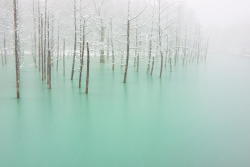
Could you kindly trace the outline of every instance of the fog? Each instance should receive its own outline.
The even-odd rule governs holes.
[[[185,4],[189,9],[193,11],[193,14],[201,26],[201,29],[205,38],[209,38],[209,52],[213,55],[243,55],[250,53],[248,47],[250,44],[250,9],[249,11],[250,1],[246,0],[185,0]],[[59,20],[66,30],[64,33],[68,35],[72,34],[71,30],[73,30],[73,0],[66,0],[62,1],[56,0],[49,0],[48,3],[58,22]],[[127,8],[126,7],[127,2],[124,0],[111,0],[105,1],[103,13],[106,20],[111,16],[118,21],[119,17],[119,24],[123,24],[126,17]],[[32,27],[31,19],[32,19],[32,0],[19,0],[21,17],[20,19],[23,25],[27,25],[30,24],[31,26],[23,26],[23,32],[26,33],[30,31]],[[3,25],[6,25],[6,18],[12,19],[11,11],[12,5],[12,1],[6,0],[0,0],[1,15],[0,23],[1,27],[1,37],[4,30]],[[148,0],[133,0],[132,3],[131,8],[132,15],[135,15],[142,10],[145,6],[149,12],[154,1]],[[93,8],[93,3],[89,0],[83,0],[82,3],[88,9],[84,10],[84,14],[93,16],[95,12]],[[150,23],[148,15],[144,14],[138,19],[142,22]],[[174,0],[162,0],[163,7],[166,3],[172,3]],[[166,18],[166,15],[162,15],[162,19]],[[111,5],[112,10],[108,10]],[[100,0],[96,0],[97,4]],[[10,12],[6,12],[8,8]],[[156,17],[154,21],[157,21]],[[11,24],[9,29],[11,30]]]
[[[231,54],[235,55],[240,54],[246,54],[247,51],[249,55],[250,37],[250,32],[249,34],[250,26],[250,11],[249,9],[250,5],[250,1],[246,0],[187,0],[188,5],[194,10],[196,16],[199,20],[202,26],[210,35],[211,42],[210,43],[210,52],[212,49],[213,53]]]

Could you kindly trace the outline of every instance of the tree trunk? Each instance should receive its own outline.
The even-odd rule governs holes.
[[[35,4],[34,0],[33,1],[33,34],[34,38],[33,36],[34,40],[34,49],[33,47],[34,51],[33,55],[34,54],[33,56],[35,67],[37,67],[37,39],[36,28],[36,24],[35,9]]]
[[[4,62],[6,66],[7,64],[7,58],[6,45],[6,38],[4,33]]]
[[[162,78],[163,66],[163,64],[164,60],[162,50],[160,53],[161,58],[161,62],[160,73],[160,78]]]
[[[47,58],[47,0],[45,0],[45,9],[44,24],[44,49],[43,47],[44,51],[44,56],[43,54],[44,63],[43,61],[44,65],[43,64],[44,69],[42,70],[44,70],[43,74],[44,74],[43,78],[44,82],[46,80],[47,68],[46,70],[47,66],[46,64]]]
[[[100,33],[101,37],[100,42],[101,42],[100,57],[100,63],[105,63],[104,49],[103,46],[104,41],[105,37],[105,26],[104,28],[103,23],[101,20],[101,35]]]
[[[14,21],[14,36],[15,40],[14,44],[15,52],[15,57],[16,73],[16,93],[18,100],[20,97],[20,70],[19,53],[19,47],[18,30],[18,15],[17,10],[18,12],[17,7],[17,0],[13,0],[13,5]]]
[[[83,37],[81,53],[80,58],[80,69],[79,84],[79,88],[83,87],[82,86],[82,74],[83,68],[84,58],[85,44],[85,19],[84,22],[82,34]]]
[[[112,71],[114,71],[115,67],[115,63],[114,50],[113,36],[113,25],[112,20],[111,18],[110,24],[111,38],[111,42],[112,56]]]
[[[153,57],[151,69],[151,75],[153,75],[154,66],[155,62],[155,57]]]
[[[86,80],[86,84],[85,93],[88,94],[89,92],[89,78],[90,64],[90,60],[89,45],[87,41],[87,67]]]
[[[50,20],[48,16],[48,20],[47,23],[48,21],[47,34],[48,35],[47,38],[48,36],[47,41],[48,56],[47,59],[47,80],[48,88],[51,89],[51,53],[50,38]]]
[[[76,54],[77,40],[77,30],[76,15],[76,0],[74,0],[74,23],[75,31],[74,35],[75,33],[74,38],[74,49],[73,60],[72,67],[71,76],[71,80],[75,79],[74,78],[74,73]]]
[[[59,24],[58,27],[58,31],[57,44],[57,66],[56,67],[58,73],[59,59],[60,45],[60,33]]]
[[[63,45],[63,76],[65,76],[65,40],[64,38]]]
[[[149,44],[149,48],[148,59],[148,64],[147,71],[149,74],[150,70],[150,65],[152,54],[152,41],[150,38]]]
[[[129,64],[129,58],[130,44],[130,21],[128,18],[127,23],[127,50],[126,63],[125,68],[124,79],[123,83],[125,84],[127,81],[128,66]]]

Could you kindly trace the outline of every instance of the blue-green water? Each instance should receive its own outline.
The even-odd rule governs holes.
[[[72,83],[69,78],[70,71],[64,79],[61,73],[53,72],[53,84],[52,90],[48,90],[45,83],[42,83],[37,71],[32,67],[27,66],[22,70],[21,85],[21,100],[15,100],[15,75],[13,65],[6,67],[0,67],[0,166],[5,167],[250,167],[250,78],[250,59],[239,57],[220,57],[216,58],[210,58],[207,64],[193,65],[184,68],[179,66],[171,73],[165,71],[164,76],[160,81],[157,71],[152,78],[144,72],[146,68],[142,67],[139,74],[132,69],[129,73],[127,86],[122,83],[122,73],[119,66],[113,74],[109,65],[91,67],[90,93],[87,97],[82,90],[78,89],[77,79]]]

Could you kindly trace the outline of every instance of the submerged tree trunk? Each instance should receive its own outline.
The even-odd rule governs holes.
[[[38,69],[40,73],[41,70],[41,23],[40,8],[40,3],[38,0],[38,10],[37,8],[38,12]]]
[[[124,79],[123,83],[126,83],[127,81],[128,66],[129,64],[129,58],[130,44],[130,20],[127,20],[127,48],[126,63],[125,68]]]
[[[42,81],[44,81],[44,55],[45,57],[44,52],[44,41],[43,43],[44,39],[44,20],[42,15],[41,18],[41,65],[42,77]]]
[[[44,53],[43,57],[44,61],[43,64],[44,62],[43,68],[44,66],[43,72],[44,70],[43,75],[44,73],[43,80],[46,81],[47,67],[46,63],[47,59],[47,0],[45,0],[45,9],[44,24],[44,45],[43,47],[44,51],[43,55]]]
[[[76,55],[77,40],[77,30],[76,15],[76,0],[74,0],[74,25],[75,29],[74,32],[75,30],[74,35],[74,51],[73,58],[72,67],[71,76],[71,80],[75,79],[74,78],[75,63]]]
[[[20,87],[20,64],[19,59],[20,61],[19,54],[19,47],[18,30],[18,15],[17,11],[18,13],[17,6],[17,0],[13,0],[13,5],[14,21],[14,37],[15,41],[14,39],[15,57],[16,73],[16,93],[18,100],[20,97],[20,89],[19,91]]]
[[[169,58],[170,68],[170,72],[172,72],[172,57]]]
[[[35,8],[35,4],[34,0],[33,1],[33,34],[34,42],[34,46],[33,51],[34,49],[33,56],[35,67],[37,67],[37,40],[36,27],[36,23]]]
[[[83,39],[82,44],[82,50],[81,48],[82,52],[81,50],[80,61],[80,69],[79,84],[79,88],[83,87],[82,86],[82,74],[83,68],[84,58],[85,44],[85,19],[84,21],[83,30],[82,34],[83,38],[82,41]]]
[[[161,60],[160,73],[160,78],[162,78],[163,66],[163,64],[164,60],[162,51],[160,52]]]
[[[149,44],[149,48],[148,59],[148,64],[147,71],[149,74],[150,70],[150,65],[152,53],[152,41],[150,38]]]
[[[112,71],[114,71],[115,67],[115,62],[114,49],[113,36],[113,25],[112,20],[111,18],[110,25],[110,29],[111,33],[110,31],[111,35],[110,33],[111,37],[111,42],[112,56]]]
[[[87,67],[86,80],[86,84],[85,93],[88,94],[89,92],[89,78],[90,64],[90,60],[89,45],[87,41]]]
[[[7,58],[6,45],[6,38],[4,33],[4,62],[6,66],[7,64]]]
[[[59,62],[59,58],[60,46],[60,33],[59,24],[58,26],[58,31],[57,44],[57,63],[56,68],[58,73]]]
[[[104,49],[103,46],[104,41],[105,37],[105,27],[103,26],[103,22],[101,19],[101,31],[100,36],[101,34],[100,42],[101,42],[100,57],[100,63],[105,63]]]
[[[65,76],[65,40],[64,38],[63,45],[63,76]]]
[[[159,53],[161,58],[160,73],[160,78],[162,77],[163,67],[163,63],[164,59],[163,58],[162,47],[162,43],[161,28],[161,0],[158,0],[158,9],[159,7],[158,12],[158,28],[159,42]]]
[[[152,60],[151,73],[149,74],[153,75],[154,66],[155,62],[155,57],[151,58],[154,60]]]
[[[48,35],[47,38],[48,36],[47,41],[48,56],[47,59],[47,81],[48,87],[49,89],[53,88],[51,86],[51,68],[52,64],[51,60],[52,60],[51,56],[51,52],[50,39],[50,20],[48,16],[47,35]]]
[[[135,38],[136,42],[135,55],[135,60],[136,68],[136,72],[139,72],[139,59],[138,46],[138,28],[136,25],[136,40]]]

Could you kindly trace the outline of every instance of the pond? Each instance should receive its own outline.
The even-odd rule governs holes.
[[[53,75],[52,90],[48,90],[45,82],[41,81],[38,70],[25,64],[21,74],[21,100],[16,100],[15,95],[15,80],[14,65],[10,64],[6,67],[0,67],[0,166],[5,167],[139,167],[238,167],[250,167],[250,74],[250,59],[246,57],[218,56],[213,56],[205,63],[174,67],[172,74],[167,68],[164,72],[164,76],[160,80],[157,69],[152,77],[146,73],[146,68],[142,65],[138,74],[131,65],[128,75],[128,81],[126,85],[122,84],[123,74],[121,68],[117,66],[114,74],[111,69],[111,65],[92,65],[90,76],[90,84],[89,95],[84,95],[84,83],[82,89],[78,89],[78,71],[74,81],[70,81],[70,63],[69,63],[66,77],[62,76],[61,67],[58,73],[54,68]]]

